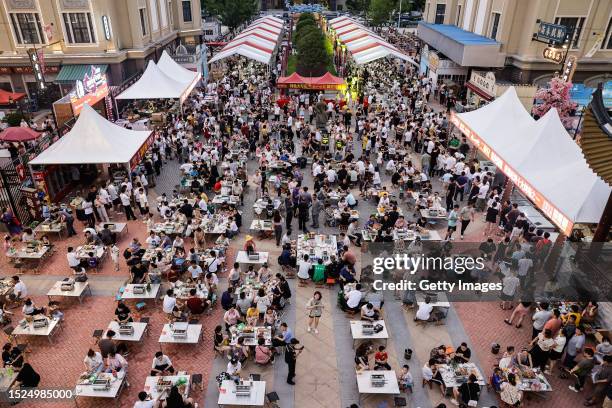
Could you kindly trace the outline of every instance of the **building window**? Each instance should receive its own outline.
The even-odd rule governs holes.
[[[442,24],[444,23],[445,11],[446,5],[444,4],[437,4],[436,7],[436,14],[434,23],[437,24]]]
[[[496,40],[497,35],[498,31],[501,14],[499,13],[492,13],[491,31],[490,38],[494,40]]]
[[[39,13],[11,13],[10,16],[17,43],[20,44],[41,44],[45,42],[44,38]]]
[[[192,22],[192,18],[191,1],[189,0],[183,0],[182,3],[183,21],[186,22]]]
[[[459,5],[457,7],[456,25],[457,26],[461,25],[460,24],[460,22],[462,7],[463,6]]]
[[[607,49],[612,49],[612,18],[611,18],[607,27],[606,33],[602,43],[602,48]]]
[[[96,42],[93,24],[92,22],[90,13],[63,13],[64,24],[68,42],[72,44],[87,43],[94,43]]]
[[[585,17],[557,17],[555,20],[555,24],[557,24],[565,26],[567,30],[567,34],[568,38],[572,36],[573,32],[573,38],[571,38],[571,48],[575,49],[579,48],[579,42],[585,19]]]
[[[140,20],[142,36],[146,36],[147,34],[146,14],[146,9],[142,8],[140,9],[139,10]]]

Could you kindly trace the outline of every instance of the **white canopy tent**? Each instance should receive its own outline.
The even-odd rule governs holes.
[[[269,16],[256,20],[243,31],[221,49],[209,62],[213,63],[228,57],[239,55],[259,62],[265,64],[270,64],[282,33],[283,21],[274,17]]]
[[[75,164],[94,164],[129,163],[151,135],[152,131],[135,131],[124,128],[106,120],[88,105],[84,105],[82,110],[73,128],[56,142],[52,144],[28,164],[32,165]]]
[[[180,82],[178,77],[175,79],[162,71],[153,61],[149,61],[148,65],[140,79],[126,90],[116,97],[116,99],[178,99],[182,100],[189,92],[190,85],[184,82]]]
[[[184,93],[189,94],[197,84],[201,77],[199,72],[192,71],[180,65],[164,50],[157,64],[158,68],[169,77],[174,79],[179,82],[186,84],[188,86]]]
[[[510,87],[502,96],[482,108],[470,112],[453,115],[452,122],[488,157],[554,222],[566,233],[571,230],[573,223],[598,223],[612,189],[590,169],[579,147],[572,139],[563,126],[557,112],[554,108],[537,121],[532,118],[522,105],[514,87]]]
[[[348,52],[352,55],[353,59],[359,66],[382,58],[391,57],[395,57],[406,61],[417,67],[420,65],[402,51],[385,40],[361,24],[350,18],[344,16],[330,20],[329,25],[335,32],[339,40],[346,45]]]

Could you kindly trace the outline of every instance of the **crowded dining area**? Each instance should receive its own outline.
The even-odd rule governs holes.
[[[591,200],[587,215],[551,198],[545,211],[524,191],[523,184],[483,152],[473,133],[491,131],[473,112],[458,116],[439,100],[438,85],[419,72],[412,59],[416,37],[389,30],[382,34],[401,53],[343,67],[346,82],[359,85],[346,92],[278,88],[289,22],[269,15],[253,22],[236,50],[228,45],[213,58],[209,78],[201,78],[172,61],[150,62],[144,75],[122,96],[127,102],[119,121],[112,123],[85,107],[71,131],[30,163],[36,166],[67,166],[76,176],[85,166],[95,169],[95,181],[75,179],[76,187],[59,201],[44,200],[36,225],[22,225],[9,208],[2,211],[4,249],[0,261],[0,319],[3,350],[0,371],[0,398],[29,408],[43,403],[10,390],[48,389],[65,391],[48,406],[199,408],[221,406],[332,407],[610,407],[612,370],[610,286],[606,243],[600,259],[587,254],[607,203],[598,197],[571,197],[577,201]],[[483,260],[483,268],[419,267],[377,269],[376,258],[428,255],[454,260],[469,256]],[[418,279],[498,286],[499,291],[471,290],[459,295],[443,288],[380,290],[375,282],[412,282]],[[484,108],[486,116],[512,111],[502,123],[508,128],[515,117],[511,91]],[[328,22],[339,32],[351,21],[339,17]],[[88,143],[62,143],[72,134],[93,139]],[[556,185],[564,197],[578,194],[571,186]],[[567,221],[548,214],[558,207]],[[593,182],[596,188],[608,193],[611,187]],[[582,258],[598,260],[582,267]]]

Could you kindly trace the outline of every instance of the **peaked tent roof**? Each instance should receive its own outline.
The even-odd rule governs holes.
[[[359,65],[365,64],[372,61],[390,56],[396,57],[404,60],[418,67],[419,65],[410,57],[402,51],[386,41],[364,26],[356,21],[348,17],[342,16],[329,21],[330,25],[335,31],[341,42],[346,45],[355,62]]]
[[[307,83],[308,78],[306,78],[302,76],[296,72],[295,72],[290,75],[286,77],[280,77],[277,81],[277,83],[283,84],[287,84],[292,83],[292,84],[299,83],[299,84],[303,83]]]
[[[73,128],[66,134],[31,161],[30,164],[37,165],[64,164],[79,164],[120,163],[128,163],[151,135],[151,131],[135,131],[124,128],[106,120],[88,105],[84,105],[82,110]]]
[[[179,82],[187,84],[190,86],[195,84],[200,78],[200,73],[185,68],[179,64],[164,50],[157,64],[158,68],[169,77],[174,79]]]
[[[313,78],[313,83],[316,84],[326,84],[341,85],[345,84],[345,80],[343,78],[335,76],[329,72],[327,72],[322,76],[317,78]]]
[[[282,31],[283,21],[274,17],[268,16],[256,20],[221,49],[209,62],[212,63],[231,56],[238,55],[266,64],[270,63],[275,50],[278,44]]]
[[[181,98],[189,87],[186,83],[180,82],[164,73],[153,61],[149,61],[148,65],[145,71],[138,81],[131,86],[125,91],[116,97],[116,99],[177,99]]]
[[[514,171],[535,189],[573,223],[598,223],[605,205],[612,189],[589,168],[578,146],[564,128],[555,109],[551,110],[539,120],[534,120],[524,108],[517,95],[514,87],[510,87],[503,95],[482,108],[469,112],[455,115],[473,132],[503,161],[510,171]]]

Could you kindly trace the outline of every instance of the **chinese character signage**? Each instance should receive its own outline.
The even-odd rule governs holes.
[[[100,67],[90,66],[89,71],[84,76],[83,80],[76,80],[74,88],[70,93],[70,99],[73,110],[75,116],[79,114],[85,104],[92,106],[100,100],[107,96],[109,91],[106,75],[101,73]]]
[[[573,222],[567,217],[540,193],[524,178],[510,166],[474,132],[453,112],[451,114],[451,123],[459,129],[473,145],[479,149],[487,159],[491,160],[497,167],[501,171],[522,191],[524,195],[532,201],[544,214],[548,218],[567,236],[571,234],[573,226]]]
[[[564,42],[567,34],[567,29],[565,26],[543,22],[541,22],[537,33],[536,34],[538,39],[558,43],[560,44]]]
[[[543,53],[543,57],[547,59],[556,63],[561,63],[563,56],[564,52],[563,49],[552,47],[548,47],[544,49]]]

